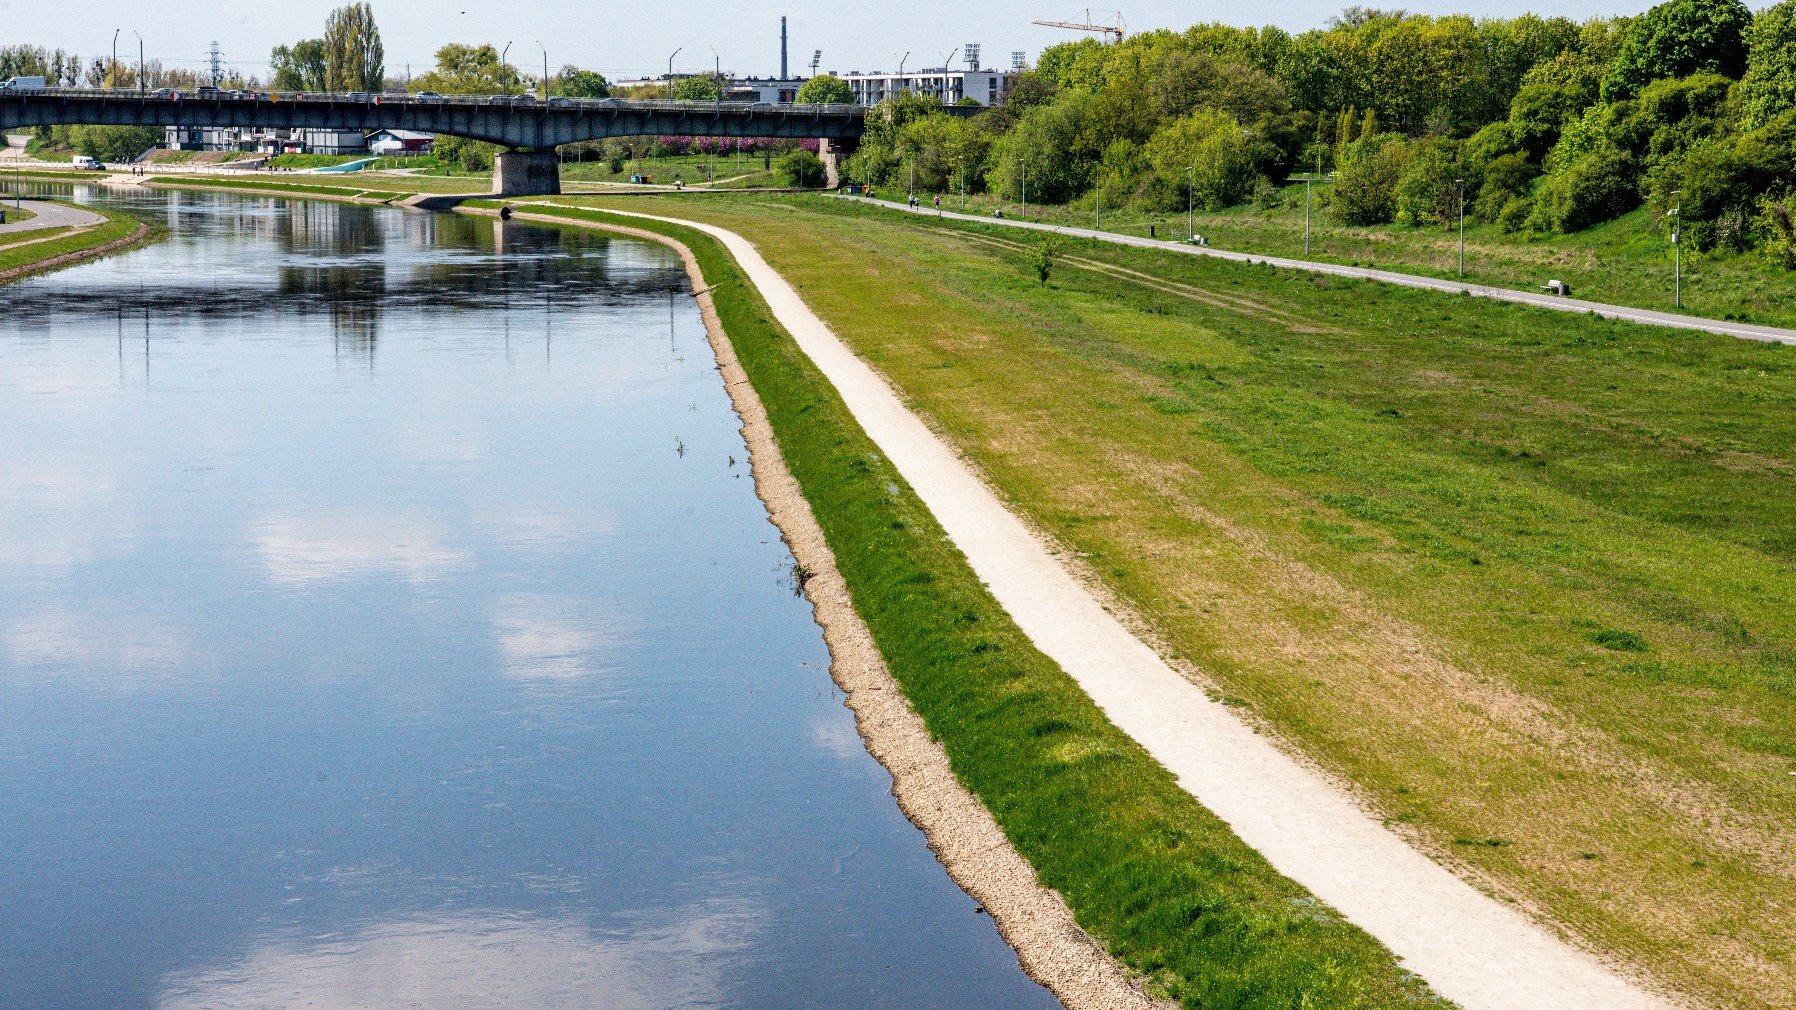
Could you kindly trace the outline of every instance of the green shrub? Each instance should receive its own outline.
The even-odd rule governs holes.
[[[794,149],[779,157],[774,163],[775,178],[784,186],[815,187],[825,185],[826,173],[822,160],[816,155],[803,149]]]
[[[1517,196],[1508,200],[1496,216],[1496,222],[1502,231],[1509,234],[1520,232],[1528,228],[1535,209],[1535,201],[1529,196]]]
[[[1504,210],[1519,197],[1525,196],[1529,192],[1538,172],[1525,154],[1513,153],[1494,159],[1485,166],[1482,183],[1471,211],[1479,220],[1489,222],[1497,221]]]
[[[1455,180],[1463,178],[1458,165],[1456,147],[1451,142],[1431,141],[1414,145],[1398,179],[1396,198],[1399,217],[1414,225],[1447,223],[1458,219],[1461,185]]]
[[[1580,230],[1614,218],[1634,208],[1642,201],[1636,180],[1638,163],[1630,154],[1614,147],[1604,147],[1581,157],[1546,177],[1537,200],[1534,221],[1541,229],[1566,233]]]
[[[1205,209],[1219,209],[1242,202],[1251,194],[1257,177],[1251,144],[1234,117],[1214,109],[1201,109],[1158,130],[1146,144],[1144,155],[1157,175]]]
[[[1409,154],[1407,145],[1394,135],[1374,134],[1356,140],[1344,148],[1333,194],[1332,215],[1342,223],[1356,225],[1384,224],[1393,220],[1398,212],[1397,191]]]

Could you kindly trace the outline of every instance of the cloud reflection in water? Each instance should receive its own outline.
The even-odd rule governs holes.
[[[300,1007],[322,1010],[384,1010],[467,1007],[543,1010],[634,1010],[638,1008],[702,1008],[722,1005],[728,954],[747,949],[764,916],[745,900],[710,902],[633,922],[628,927],[596,932],[580,918],[489,912],[405,919],[368,926],[351,933],[268,942],[252,950],[235,964],[171,977],[157,1003],[159,1010],[241,1010]]]

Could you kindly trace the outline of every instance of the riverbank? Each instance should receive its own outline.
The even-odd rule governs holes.
[[[1446,1006],[1366,933],[1339,918],[1269,866],[1104,715],[1060,667],[1040,653],[984,588],[928,510],[865,436],[834,390],[776,323],[756,290],[708,236],[689,228],[631,220],[626,223],[674,236],[695,251],[734,349],[766,407],[779,447],[837,558],[859,613],[900,687],[946,753],[958,780],[979,797],[1045,887],[1065,896],[1080,927],[1096,935],[1153,993],[1191,1005],[1291,1006],[1305,997],[1331,1007]],[[564,224],[617,225],[618,218],[572,210],[558,213]],[[1022,954],[1026,965],[1065,961],[1049,949]],[[1000,924],[1014,936],[1024,920]]]
[[[109,210],[92,210],[102,223],[85,226],[48,229],[42,234],[23,233],[12,241],[0,245],[0,284],[86,262],[132,249],[154,240],[159,232],[147,223],[129,215]]]

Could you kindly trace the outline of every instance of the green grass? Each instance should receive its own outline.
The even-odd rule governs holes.
[[[1278,874],[1187,794],[1129,738],[1113,727],[1069,678],[1036,651],[989,595],[900,476],[870,443],[827,383],[772,319],[765,305],[712,240],[690,229],[658,226],[581,211],[562,211],[564,217],[654,228],[689,245],[698,257],[727,331],[768,412],[786,460],[817,514],[862,615],[902,687],[950,756],[957,774],[985,803],[1046,884],[1065,894],[1080,922],[1126,963],[1186,1007],[1392,1007],[1445,1005],[1397,965],[1389,952]]]
[[[94,248],[130,235],[139,226],[140,220],[120,212],[98,208],[85,208],[101,214],[108,219],[106,223],[86,231],[59,229],[47,233],[58,237],[22,246],[15,242],[0,246],[0,272],[31,266],[60,255]],[[44,237],[45,232],[28,233],[33,237]]]
[[[1504,234],[1499,227],[1468,220],[1466,232],[1466,278],[1474,282],[1536,291],[1551,278],[1570,283],[1574,297],[1656,310],[1675,311],[1673,252],[1659,218],[1644,208],[1573,235]],[[1779,326],[1796,326],[1796,273],[1772,266],[1756,253],[1701,252],[1685,248],[1682,310],[1690,314]],[[1316,186],[1308,258],[1325,262],[1377,267],[1446,278],[1458,278],[1458,233],[1454,228],[1391,226],[1360,227],[1336,224],[1326,210],[1329,186]],[[1304,258],[1304,186],[1299,184],[1283,188],[1276,208],[1241,206],[1218,212],[1197,211],[1194,227],[1213,247]],[[1148,214],[1130,210],[1110,210],[1103,214],[1104,230],[1146,237],[1151,222],[1159,238],[1178,240],[1187,235],[1187,215],[1182,211]],[[1096,223],[1095,208],[1030,204],[1029,219],[1090,228]],[[967,201],[968,212],[985,214],[1000,207],[1014,217],[1019,206],[978,194]],[[958,194],[944,195],[944,209],[961,209]],[[880,195],[901,198],[901,190],[890,189]]]
[[[1351,783],[1423,847],[1537,906],[1593,944],[1714,1005],[1752,1009],[1796,1004],[1796,622],[1796,349],[1108,244],[1066,241],[1046,289],[1029,269],[1030,238],[998,227],[937,222],[844,201],[763,195],[635,198],[618,207],[710,221],[743,232],[839,333],[984,472],[1008,501],[1073,555],[1224,697]]]

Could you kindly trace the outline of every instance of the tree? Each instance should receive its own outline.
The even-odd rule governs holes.
[[[1362,137],[1343,149],[1330,212],[1343,223],[1357,225],[1389,223],[1396,215],[1398,186],[1409,158],[1409,147],[1393,134],[1370,134]]]
[[[822,186],[826,181],[826,172],[822,161],[814,154],[802,148],[796,148],[783,155],[774,162],[774,174],[783,186],[808,187]]]
[[[1249,146],[1238,123],[1228,114],[1215,110],[1201,110],[1161,128],[1147,143],[1144,154],[1157,176],[1173,191],[1189,193],[1189,198],[1199,206],[1214,210],[1241,202],[1250,194],[1257,179]]]
[[[1757,13],[1747,34],[1748,54],[1746,68],[1738,89],[1743,129],[1756,130],[1785,110],[1796,106],[1796,0],[1785,1]]]
[[[611,92],[610,84],[604,76],[596,72],[581,69],[569,65],[563,67],[554,79],[554,92],[563,97],[586,99],[600,99],[609,97]]]
[[[1632,97],[1653,80],[1686,76],[1700,72],[1711,72],[1738,79],[1747,67],[1746,31],[1753,19],[1750,11],[1741,0],[1670,0],[1647,11],[1633,22],[1600,91],[1604,101],[1614,101]]]
[[[271,87],[280,91],[303,92],[323,91],[327,89],[327,60],[324,39],[305,39],[290,47],[284,45],[273,48],[270,59]]]
[[[436,67],[431,71],[412,80],[413,91],[432,91],[442,94],[490,94],[512,91],[520,81],[513,67],[501,63],[499,50],[489,44],[475,46],[461,43],[450,43],[436,51]]]
[[[70,128],[69,143],[76,151],[104,162],[122,162],[135,160],[148,149],[157,145],[164,139],[161,129],[146,127],[81,125]]]
[[[384,51],[371,6],[365,2],[356,2],[336,9],[328,16],[322,41],[325,52],[326,66],[325,82],[327,90],[336,92],[357,91],[381,91],[385,86]]]
[[[697,75],[679,79],[670,89],[670,96],[673,100],[693,102],[701,101],[714,102],[721,99],[722,91],[719,80],[711,75]]]
[[[852,90],[848,83],[833,75],[824,74],[813,78],[805,82],[798,90],[795,101],[799,104],[853,104],[855,100]]]

